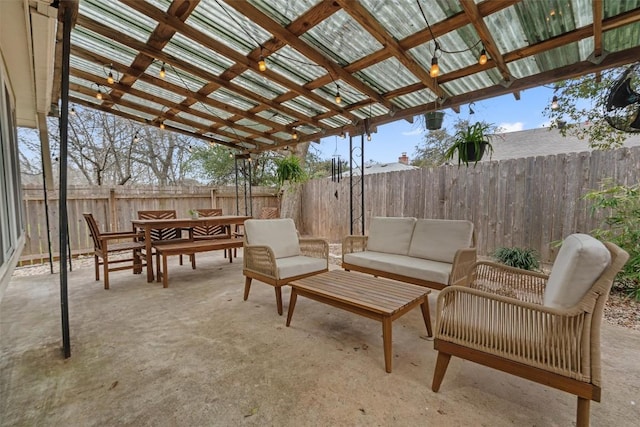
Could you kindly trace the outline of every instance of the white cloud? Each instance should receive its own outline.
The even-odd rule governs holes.
[[[422,129],[418,128],[415,129],[410,131],[405,131],[401,132],[402,135],[407,136],[412,136],[419,135],[423,132]]]
[[[499,130],[504,133],[514,132],[523,130],[524,128],[524,124],[523,122],[519,122],[509,123],[503,122],[498,125]]]

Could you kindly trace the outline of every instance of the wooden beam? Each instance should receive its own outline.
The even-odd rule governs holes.
[[[593,20],[593,26],[594,48],[593,54],[594,58],[598,58],[602,55],[603,51],[602,44],[602,31],[603,9],[603,4],[602,0],[592,0]]]

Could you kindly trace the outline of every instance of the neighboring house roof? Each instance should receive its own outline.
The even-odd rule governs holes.
[[[364,175],[368,175],[373,174],[399,171],[419,169],[419,168],[399,162],[393,163],[387,163],[381,164],[377,163],[365,165],[364,170]],[[360,171],[354,168],[353,175],[360,175]],[[342,173],[342,177],[349,177],[349,171],[348,171]]]
[[[498,160],[562,154],[574,152],[593,151],[593,148],[589,147],[588,140],[581,140],[572,135],[562,136],[558,129],[540,128],[495,135],[491,142],[494,149],[491,157],[485,155],[481,161]],[[640,134],[628,134],[628,138],[624,143],[625,147],[640,146]]]

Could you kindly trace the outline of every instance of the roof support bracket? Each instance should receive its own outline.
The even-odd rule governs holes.
[[[601,55],[597,55],[596,56],[595,51],[590,54],[587,59],[590,62],[596,65],[600,64],[605,58],[609,53],[608,51],[604,50],[603,49]]]

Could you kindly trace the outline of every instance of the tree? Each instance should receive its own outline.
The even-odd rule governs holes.
[[[610,88],[615,81],[626,68],[616,68],[603,72],[599,75],[585,75],[577,78],[556,83],[554,92],[557,102],[545,108],[544,114],[551,119],[550,128],[558,128],[563,136],[572,135],[581,139],[587,139],[591,147],[595,149],[603,149],[616,148],[622,145],[628,134],[612,128],[605,120],[605,105]]]

